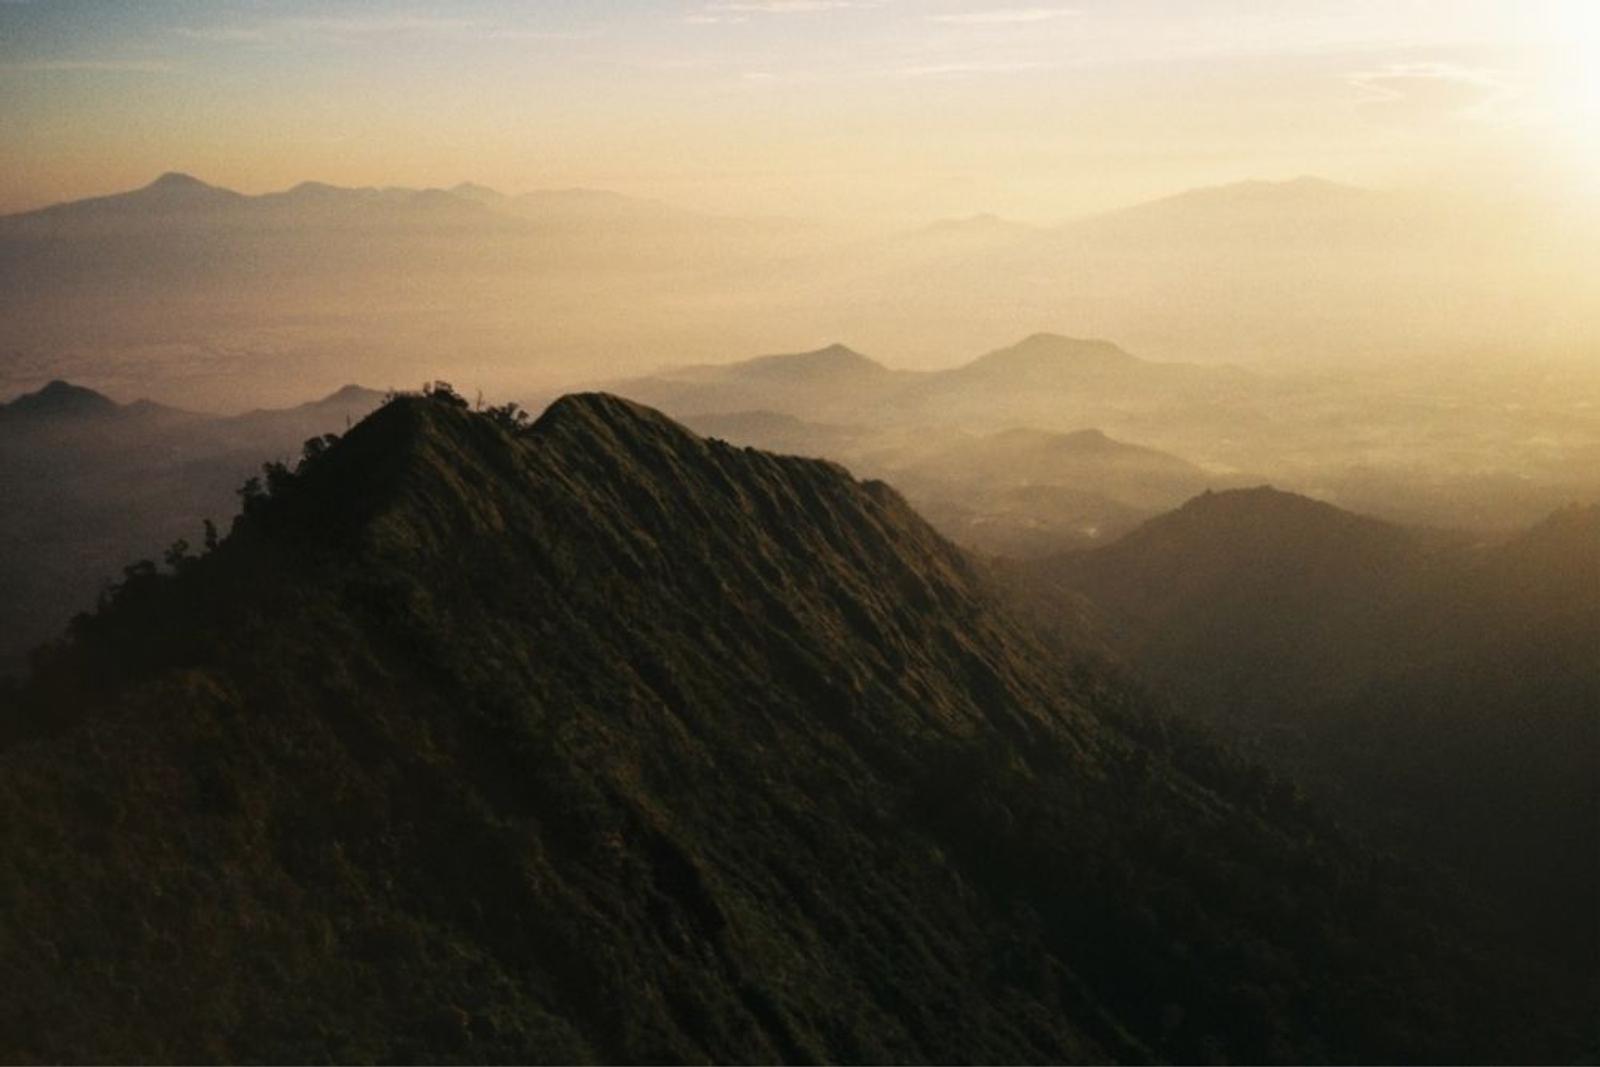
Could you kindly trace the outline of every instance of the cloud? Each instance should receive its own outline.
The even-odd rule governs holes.
[[[983,74],[1010,73],[1041,69],[1047,65],[1038,62],[1019,61],[1015,62],[955,62],[905,67],[893,71],[896,76],[907,78],[947,77],[957,77]]]
[[[299,41],[346,42],[392,38],[486,39],[491,40],[569,40],[593,34],[547,31],[521,25],[467,18],[406,13],[366,15],[285,17],[251,25],[184,26],[176,28],[176,34],[192,40],[220,43],[265,44]]]
[[[1081,9],[1066,7],[1032,7],[1028,8],[997,9],[942,13],[927,16],[929,20],[942,23],[962,25],[1019,25],[1051,21],[1081,14]]]
[[[1346,81],[1359,92],[1358,103],[1369,116],[1385,121],[1412,123],[1447,118],[1488,118],[1504,104],[1517,96],[1517,89],[1497,71],[1436,62],[1393,64],[1379,69],[1350,73]]]
[[[290,30],[313,35],[351,38],[405,35],[450,36],[482,28],[483,24],[472,19],[410,14],[385,14],[341,17],[329,16],[302,17],[283,20],[280,25]]]
[[[685,16],[685,21],[694,24],[719,24],[748,22],[751,16],[775,16],[811,14],[834,11],[867,9],[881,6],[880,0],[722,0],[706,5],[697,12]]]
[[[180,36],[194,40],[225,43],[252,43],[268,40],[268,32],[261,28],[229,27],[178,27],[175,32]]]
[[[54,72],[70,72],[81,71],[96,72],[161,73],[175,69],[172,64],[163,61],[106,59],[58,59],[25,61],[0,64],[0,69],[15,71]]]
[[[877,5],[863,3],[858,0],[729,0],[708,5],[706,10],[736,13],[779,14],[806,13],[864,7]]]

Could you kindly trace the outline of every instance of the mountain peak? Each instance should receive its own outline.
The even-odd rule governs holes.
[[[188,190],[195,191],[208,190],[217,188],[186,173],[171,171],[162,174],[144,188],[152,190]]]
[[[352,192],[354,190],[315,180],[305,180],[296,184],[286,191],[285,195],[301,197],[310,196],[328,196]]]
[[[1109,369],[1129,366],[1141,362],[1108,340],[1074,338],[1042,331],[1029,336],[1014,345],[988,353],[963,368],[970,372],[1033,375],[1088,369]]]
[[[733,365],[732,369],[744,376],[787,379],[820,379],[844,376],[877,376],[888,372],[884,366],[841,343],[835,342],[822,348],[807,352],[762,356]]]
[[[508,199],[505,195],[494,189],[481,184],[468,181],[464,181],[448,188],[446,192],[458,198],[488,206],[495,206],[501,204]]]
[[[865,356],[840,342],[834,342],[809,354],[813,359],[869,363],[873,362]]]
[[[147,185],[129,193],[59,205],[57,209],[71,209],[81,205],[93,208],[102,208],[108,206],[123,206],[139,209],[208,206],[245,199],[242,194],[207,183],[188,174],[179,172],[166,172]]]
[[[1013,350],[1045,351],[1055,354],[1081,355],[1088,352],[1115,353],[1126,356],[1125,352],[1112,342],[1106,340],[1077,338],[1050,332],[1035,332],[1013,346]]]
[[[119,410],[119,406],[109,398],[94,390],[58,379],[52,381],[37,391],[17,397],[8,404],[0,405],[0,413],[45,416],[80,416],[108,414]]]
[[[1304,495],[1279,489],[1268,484],[1258,486],[1203,493],[1186,502],[1181,510],[1199,513],[1224,514],[1291,514],[1295,513],[1327,515],[1348,514],[1335,506]]]
[[[383,394],[379,392],[351,382],[313,403],[324,405],[338,405],[358,403],[375,402],[381,399]]]
[[[686,436],[693,436],[689,431],[654,409],[605,391],[564,394],[551,403],[533,425],[533,433],[540,437],[562,436],[576,433],[591,434],[599,432],[611,437],[620,432],[632,435],[647,427],[653,432],[669,432]]]
[[[1152,520],[1144,530],[1185,530],[1188,536],[1217,537],[1228,539],[1236,549],[1246,544],[1269,545],[1274,553],[1288,547],[1353,541],[1400,549],[1414,545],[1416,539],[1407,531],[1382,520],[1352,512],[1314,498],[1264,485],[1250,488],[1207,491],[1189,500],[1178,510]],[[1130,542],[1141,535],[1141,531],[1129,536]]]

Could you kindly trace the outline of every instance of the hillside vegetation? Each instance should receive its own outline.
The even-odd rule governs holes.
[[[478,415],[442,392],[392,401],[338,440],[314,439],[297,471],[275,466],[245,490],[243,515],[214,552],[172,556],[173,574],[136,566],[99,613],[80,620],[0,713],[0,1057],[8,1060],[871,1061],[1546,1060],[1579,1054],[1587,1028],[1478,932],[1468,906],[1345,838],[1287,785],[1157,714],[1112,674],[1072,668],[999,608],[986,580],[884,485],[855,482],[838,467],[703,441],[654,412],[605,395],[567,396],[529,427],[507,410]]]

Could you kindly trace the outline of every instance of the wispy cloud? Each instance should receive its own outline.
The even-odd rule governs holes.
[[[366,15],[286,17],[251,24],[235,25],[183,26],[175,29],[177,35],[193,40],[220,43],[249,44],[279,44],[291,42],[353,42],[395,38],[489,40],[517,40],[572,39],[593,34],[544,30],[524,24],[417,13],[387,13]]]
[[[881,7],[881,0],[718,0],[684,17],[685,21],[694,24],[718,24],[747,22],[753,17],[800,15]]]
[[[1057,20],[1081,14],[1081,9],[1069,7],[1030,7],[1026,8],[995,9],[940,13],[927,16],[929,20],[942,23],[973,26],[1030,24]]]
[[[880,6],[875,3],[867,3],[860,0],[730,0],[707,5],[706,11],[753,14],[795,14]]]
[[[896,76],[907,78],[934,78],[972,76],[986,74],[1014,73],[1045,68],[1046,64],[1031,61],[997,62],[970,61],[942,63],[902,67],[892,71]]]
[[[47,72],[99,72],[162,73],[175,69],[171,63],[152,60],[90,59],[55,59],[0,63],[0,70]]]
[[[1360,93],[1358,101],[1370,115],[1388,120],[1417,121],[1441,117],[1490,118],[1501,106],[1517,96],[1517,88],[1498,71],[1437,62],[1391,64],[1377,69],[1353,72],[1347,76],[1348,83]]]
[[[341,17],[321,16],[286,19],[278,24],[286,30],[313,35],[352,38],[402,36],[452,36],[482,30],[487,25],[476,20],[454,17],[414,14],[383,14]]]
[[[268,40],[269,34],[263,28],[232,27],[216,26],[214,27],[178,27],[175,31],[178,35],[193,40],[226,43],[254,43]]]

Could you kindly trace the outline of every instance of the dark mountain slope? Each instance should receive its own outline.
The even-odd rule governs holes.
[[[394,401],[290,472],[274,467],[224,544],[169,576],[137,572],[13,700],[0,765],[0,1048],[5,1059],[915,1060],[1543,1058],[1569,1052],[1571,1037],[1508,987],[1506,965],[1465,947],[1454,908],[1335,836],[1287,788],[1147,713],[1112,679],[1069,673],[993,605],[983,580],[890,491],[820,462],[770,456],[698,439],[657,414],[607,396],[566,397],[521,433],[439,395]]]
[[[1515,918],[1600,992],[1600,848],[1600,568],[1600,505],[1568,508],[1478,560],[1470,560],[1433,594],[1409,609],[1393,637],[1396,654],[1355,696],[1333,704],[1321,713],[1328,757],[1337,762],[1348,796],[1389,819],[1409,840],[1434,847],[1453,864],[1510,902]]]
[[[1501,916],[1575,971],[1591,988],[1600,984],[1600,936],[1593,902],[1600,891],[1600,779],[1600,507],[1570,508],[1504,546],[1479,552],[1289,494],[1257,490],[1206,495],[1106,547],[1021,568],[1018,577],[1034,604],[1058,595],[1060,615],[1081,626],[1086,599],[1109,645],[1186,707],[1231,737],[1249,741],[1263,757],[1371,831],[1449,864],[1503,903]]]
[[[1299,690],[1310,671],[1331,686],[1361,674],[1352,665],[1390,654],[1383,634],[1371,631],[1371,612],[1389,600],[1405,598],[1426,570],[1425,548],[1406,530],[1299,496],[1263,487],[1204,494],[1100,550],[1061,556],[1039,568],[1057,581],[1089,596],[1104,608],[1109,625],[1121,632],[1139,667],[1159,681],[1181,681],[1188,699],[1209,705],[1210,698],[1193,690],[1209,676],[1226,689],[1227,701],[1246,700],[1280,714],[1289,686]],[[1237,664],[1247,676],[1217,670],[1220,664]]]

